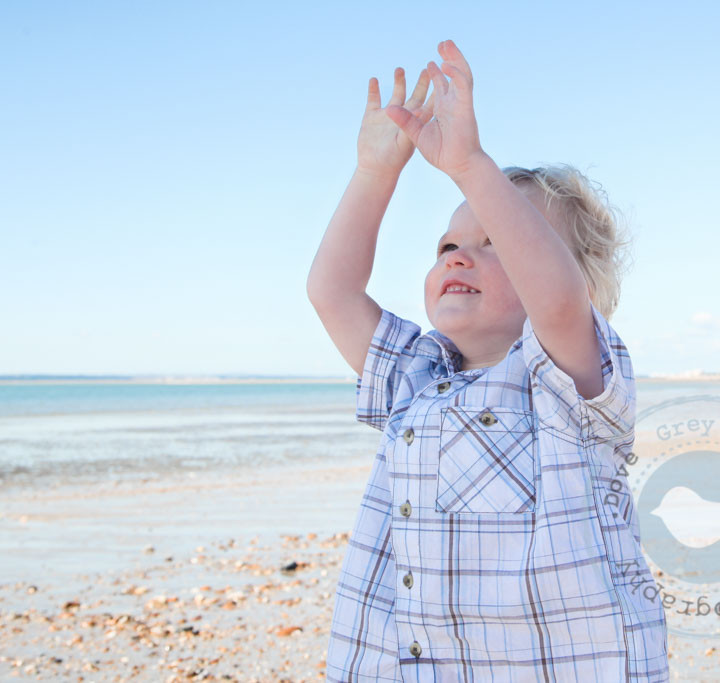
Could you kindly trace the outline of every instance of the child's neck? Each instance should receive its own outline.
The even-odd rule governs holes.
[[[461,370],[463,371],[488,367],[492,367],[502,361],[505,356],[503,353],[503,356],[499,357],[497,361],[489,362],[477,363],[473,363],[464,357]]]

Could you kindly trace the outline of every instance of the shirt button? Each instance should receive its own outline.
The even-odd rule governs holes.
[[[414,432],[412,428],[408,428],[404,433],[403,435],[403,439],[409,444],[413,443],[414,437]]]
[[[403,583],[408,589],[412,587],[413,585],[413,577],[411,573],[407,573],[403,578]]]
[[[420,645],[417,641],[413,641],[409,648],[410,651],[416,658],[420,656],[422,649]]]
[[[447,391],[450,387],[451,386],[450,382],[444,382],[436,386],[437,387],[438,393],[443,393]]]
[[[404,502],[400,507],[400,511],[403,516],[408,517],[411,515],[411,511],[412,509],[411,505],[409,501]]]
[[[497,422],[497,419],[491,412],[487,411],[481,415],[480,420],[484,425],[489,426]]]

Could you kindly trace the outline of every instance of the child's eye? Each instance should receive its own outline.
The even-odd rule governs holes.
[[[443,245],[442,245],[439,250],[438,253],[441,254],[445,251],[446,247],[451,246],[457,246],[451,243],[447,243]]]
[[[442,245],[438,251],[438,255],[440,255],[445,252],[446,247],[451,246],[456,247],[456,245],[452,243],[447,243],[443,245]],[[486,238],[485,244],[492,244],[489,238]]]

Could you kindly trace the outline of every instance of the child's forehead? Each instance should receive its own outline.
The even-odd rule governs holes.
[[[466,229],[471,229],[474,231],[484,232],[482,225],[478,222],[467,201],[465,201],[458,206],[451,216],[446,232],[441,236],[444,237],[460,232]]]
[[[525,183],[516,185],[543,215],[557,232],[566,240],[568,231],[564,221],[557,207],[552,207],[550,211],[545,204],[545,196],[542,190],[532,185]],[[467,201],[463,201],[452,214],[446,232],[441,236],[440,240],[468,231],[486,236],[482,223],[478,222]]]

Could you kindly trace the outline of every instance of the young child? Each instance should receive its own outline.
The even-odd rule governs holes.
[[[641,552],[639,530],[631,493],[619,472],[634,454],[635,386],[631,361],[624,344],[607,321],[617,305],[620,243],[613,216],[581,174],[570,167],[500,170],[480,146],[472,99],[472,73],[463,56],[451,40],[439,44],[442,67],[430,61],[407,103],[403,70],[397,68],[391,103],[381,110],[377,79],[370,80],[367,106],[358,141],[358,166],[315,256],[307,284],[309,298],[338,349],[358,375],[356,418],[382,431],[382,437],[343,564],[337,590],[327,658],[327,681],[661,682],[669,680],[665,615],[656,585]],[[425,282],[425,306],[434,329],[422,335],[418,325],[379,307],[365,292],[371,272],[379,226],[399,176],[415,149],[456,182],[466,198],[454,213]],[[434,91],[425,103],[430,80]]]

